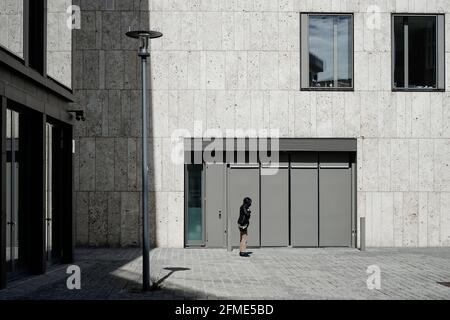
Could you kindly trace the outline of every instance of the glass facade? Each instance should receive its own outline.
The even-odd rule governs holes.
[[[4,214],[1,226],[0,249],[5,259],[0,260],[0,289],[7,287],[7,282],[30,273],[36,274],[45,272],[48,264],[63,261],[69,262],[73,260],[72,179],[72,124],[66,112],[74,98],[70,91],[62,87],[71,87],[72,16],[67,11],[72,4],[72,0],[0,0],[0,59],[2,63],[2,76],[0,76],[0,88],[17,88],[13,90],[0,90],[0,98],[2,126],[2,168],[0,176],[2,183],[2,210]],[[46,106],[42,109],[36,110],[36,106]],[[48,121],[46,126],[44,120]]]
[[[17,56],[23,59],[23,19],[24,21],[23,15],[24,9],[23,5],[23,1],[19,0],[0,0],[0,45]]]

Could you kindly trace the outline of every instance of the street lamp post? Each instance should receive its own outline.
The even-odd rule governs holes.
[[[150,39],[158,38],[162,36],[162,33],[155,31],[130,31],[126,33],[127,36],[135,39],[139,39],[140,45],[138,52],[138,55],[141,59],[142,91],[142,233],[143,265],[143,291],[148,291],[151,287],[149,250],[148,209],[148,170],[147,147],[147,73],[146,71],[147,59],[150,55],[148,48]]]

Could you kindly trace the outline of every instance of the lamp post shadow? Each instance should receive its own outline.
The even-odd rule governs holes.
[[[152,287],[151,290],[160,290],[161,288],[162,283],[167,279],[173,274],[178,271],[186,271],[190,270],[190,268],[180,267],[167,267],[163,269],[166,270],[170,271],[168,274],[156,281],[152,283]]]

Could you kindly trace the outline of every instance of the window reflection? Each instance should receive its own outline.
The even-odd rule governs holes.
[[[333,56],[334,40],[334,18],[330,16],[310,16],[309,23],[309,47],[310,87],[332,87],[334,84],[334,61]]]
[[[351,32],[352,18],[348,15],[309,15],[309,83],[310,87],[321,87],[325,88],[330,87],[352,87],[352,45]]]
[[[337,62],[338,60],[337,69],[337,75],[338,87],[352,87],[352,40],[350,36],[351,24],[351,16],[336,16],[337,40]]]
[[[188,227],[187,238],[188,242],[201,241],[203,237],[202,236],[202,165],[188,165],[187,170],[188,174]]]

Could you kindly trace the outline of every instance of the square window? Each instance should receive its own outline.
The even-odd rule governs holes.
[[[444,89],[444,15],[393,15],[393,51],[392,55],[393,63],[393,89],[429,90]]]
[[[340,14],[336,15],[324,14],[301,14],[301,45],[302,89],[316,89],[320,90],[353,89],[353,16],[350,14]]]

